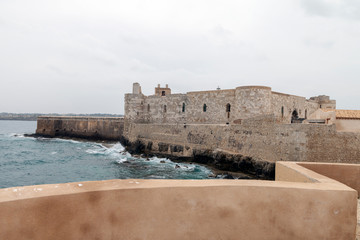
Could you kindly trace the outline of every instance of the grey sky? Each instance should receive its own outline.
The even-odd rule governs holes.
[[[215,89],[218,85],[223,89],[246,85],[267,85],[276,91],[308,97],[323,94],[330,95],[341,109],[360,109],[360,15],[360,0],[209,0],[205,1],[139,0],[124,1],[114,0],[64,0],[60,1],[38,0],[0,0],[0,112],[110,113],[123,113],[123,93],[131,92],[132,82],[140,82],[144,94],[153,94],[155,85],[168,83],[174,92]]]

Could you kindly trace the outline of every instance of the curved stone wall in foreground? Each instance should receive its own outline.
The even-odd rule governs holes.
[[[276,168],[276,181],[219,180],[118,180],[19,187],[0,190],[0,239],[14,240],[23,239],[103,239],[254,239],[355,239],[357,198],[357,192],[348,186],[307,169],[295,163],[278,162]]]

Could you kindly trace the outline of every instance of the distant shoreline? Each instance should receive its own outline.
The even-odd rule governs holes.
[[[26,119],[16,118],[10,119],[4,118],[0,118],[0,120],[7,121],[37,121],[36,117],[35,119]]]
[[[90,114],[71,114],[73,113],[67,114],[62,114],[52,113],[48,114],[38,113],[12,113],[2,112],[4,113],[0,113],[0,120],[6,120],[25,121],[37,121],[38,116],[72,116],[91,117],[123,117],[123,115],[119,114],[104,114],[100,113]]]

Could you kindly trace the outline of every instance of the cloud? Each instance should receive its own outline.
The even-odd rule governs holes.
[[[317,39],[307,38],[309,39],[305,39],[304,42],[305,45],[311,47],[315,47],[328,49],[333,47],[335,44],[335,42],[333,41],[328,40],[326,41],[322,41]]]
[[[301,0],[301,5],[305,10],[307,14],[316,16],[329,17],[334,17],[352,20],[360,20],[360,1],[356,0]]]

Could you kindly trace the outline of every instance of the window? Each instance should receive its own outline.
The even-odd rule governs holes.
[[[164,113],[168,112],[167,111],[167,107],[168,106],[164,105]]]
[[[281,110],[281,114],[283,118],[284,116],[284,107],[282,105]]]
[[[161,96],[165,96],[165,91],[162,91]]]
[[[182,106],[182,112],[185,112],[185,103],[183,103]]]
[[[307,119],[307,108],[305,111],[305,119]]]
[[[226,106],[226,112],[230,112],[231,110],[231,105],[228,103]]]
[[[207,105],[205,103],[203,106],[203,112],[206,112],[207,110]]]
[[[150,112],[150,104],[148,104],[147,107],[147,111]]]

